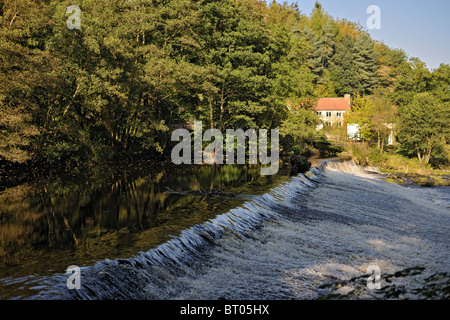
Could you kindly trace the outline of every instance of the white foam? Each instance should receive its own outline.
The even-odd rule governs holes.
[[[450,216],[447,208],[434,202],[419,189],[408,188],[367,177],[351,163],[337,165],[327,162],[305,174],[294,177],[262,196],[255,196],[243,205],[204,223],[183,231],[181,235],[156,248],[125,261],[101,262],[88,270],[90,274],[83,278],[91,291],[80,290],[80,298],[207,299],[314,299],[331,293],[344,295],[358,291],[358,298],[381,298],[361,285],[361,277],[367,274],[367,267],[376,264],[385,276],[410,268],[426,268],[412,282],[414,287],[403,294],[403,298],[418,298],[414,291],[423,279],[440,272],[449,272]],[[409,287],[408,278],[396,279],[399,285]]]
[[[207,267],[196,270],[184,265],[184,276],[174,281],[184,283],[175,290],[157,293],[150,284],[146,289],[149,296],[165,299],[216,299],[220,298],[235,299],[314,299],[326,294],[326,290],[319,287],[325,283],[348,280],[366,275],[368,266],[376,264],[384,275],[408,268],[424,267],[423,278],[439,272],[449,272],[448,246],[450,230],[448,213],[425,199],[420,199],[420,191],[378,181],[369,181],[365,178],[329,169],[327,165],[320,185],[308,193],[305,212],[299,211],[299,220],[281,218],[266,221],[262,229],[252,232],[249,238],[243,239],[229,234],[219,240],[208,259]],[[355,290],[355,284],[348,283],[336,289],[338,293],[345,294]],[[374,298],[372,291],[365,289],[360,294],[360,298]],[[408,281],[397,279],[399,285],[408,286]],[[404,297],[415,298],[410,290]],[[301,218],[302,214],[312,219],[315,215],[319,220]]]

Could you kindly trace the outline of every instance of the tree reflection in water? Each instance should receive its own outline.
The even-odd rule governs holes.
[[[166,193],[166,187],[177,191],[210,189],[247,194],[262,194],[288,177],[287,173],[281,169],[277,176],[259,176],[260,168],[256,166],[232,165],[222,166],[169,166],[151,170],[143,169],[90,169],[83,174],[54,176],[43,180],[38,179],[5,189],[0,194],[0,279],[25,277],[31,275],[41,275],[64,272],[68,265],[91,265],[100,260],[130,257],[139,252],[151,249],[179,234],[182,230],[212,218],[216,215],[239,205],[245,201],[245,197],[227,198],[186,196]],[[0,296],[9,296],[2,292],[0,283]]]

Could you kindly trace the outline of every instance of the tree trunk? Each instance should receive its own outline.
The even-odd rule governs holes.
[[[212,99],[209,99],[210,109],[210,128],[212,129],[214,128],[213,115],[213,108]]]
[[[219,130],[222,130],[223,128],[223,120],[224,106],[225,102],[224,93],[224,84],[222,84],[221,93],[220,109],[219,120]]]
[[[429,148],[428,152],[425,157],[425,163],[428,164],[430,160],[431,156],[431,152],[432,150],[433,149]]]
[[[381,131],[377,130],[377,145],[378,149],[381,149],[380,133],[380,132]]]

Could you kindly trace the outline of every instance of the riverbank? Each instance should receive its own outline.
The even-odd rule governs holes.
[[[427,175],[413,174],[409,174],[398,172],[393,173],[388,173],[386,178],[382,179],[385,181],[404,185],[410,185],[415,184],[421,186],[429,187],[434,186],[450,186],[450,174],[444,175]]]
[[[384,181],[405,185],[432,186],[450,186],[450,168],[447,166],[442,166],[439,168],[433,167],[429,164],[420,163],[417,159],[412,159],[404,157],[400,155],[383,152],[376,150],[368,150],[352,149],[347,147],[346,151],[339,154],[339,157],[353,160],[357,164],[366,168],[378,168],[379,172],[385,175]]]

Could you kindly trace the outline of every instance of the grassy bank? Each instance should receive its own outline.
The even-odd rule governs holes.
[[[354,160],[356,164],[363,166],[375,166],[380,168],[381,172],[388,173],[386,181],[403,184],[414,183],[424,186],[443,185],[450,186],[450,147],[448,144],[446,149],[447,153],[447,159],[442,159],[439,164],[428,164],[421,162],[416,158],[408,158],[396,153],[394,149],[381,150],[375,146],[370,146],[366,143],[358,143],[350,142],[346,144],[345,149],[349,156]]]

